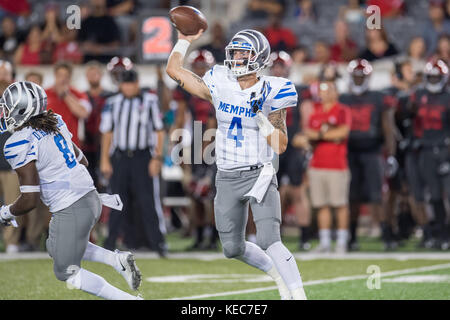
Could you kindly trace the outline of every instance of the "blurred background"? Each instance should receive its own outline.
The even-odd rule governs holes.
[[[203,131],[215,127],[214,107],[185,93],[165,74],[165,64],[176,39],[176,33],[168,18],[168,10],[178,5],[190,5],[202,10],[210,26],[201,38],[190,47],[185,66],[202,76],[214,63],[222,64],[225,57],[225,47],[235,33],[246,28],[258,29],[265,34],[274,53],[271,66],[263,73],[287,77],[296,85],[299,96],[298,110],[287,115],[290,137],[298,140],[288,162],[280,158],[280,169],[289,167],[278,174],[282,201],[283,219],[282,234],[289,248],[295,251],[328,251],[321,238],[317,206],[311,205],[309,163],[312,153],[305,130],[315,103],[320,102],[319,85],[325,78],[334,80],[339,95],[348,94],[352,74],[348,63],[355,59],[366,59],[373,69],[367,80],[368,89],[383,95],[383,108],[390,110],[394,124],[393,131],[397,152],[389,155],[384,144],[379,150],[382,170],[368,170],[368,176],[362,179],[381,179],[378,217],[373,212],[371,200],[357,201],[358,207],[353,209],[348,227],[358,239],[353,238],[347,250],[378,251],[388,250],[409,251],[448,250],[449,214],[447,179],[442,184],[441,197],[437,200],[428,189],[433,187],[423,182],[423,189],[414,194],[415,182],[408,178],[402,146],[408,138],[403,132],[415,120],[416,114],[404,116],[400,102],[405,95],[407,101],[423,85],[426,62],[440,59],[448,65],[450,60],[450,0],[208,0],[188,1],[140,0],[92,0],[74,1],[0,0],[0,85],[1,93],[13,81],[23,80],[34,81],[49,91],[49,107],[66,110],[75,140],[89,157],[91,174],[99,191],[110,192],[109,182],[100,169],[101,131],[102,113],[110,98],[122,90],[122,72],[132,70],[137,71],[139,88],[157,95],[165,132],[164,157],[158,194],[161,201],[160,229],[167,242],[169,252],[192,250],[219,251],[213,209],[215,165],[203,164],[175,163],[171,153],[181,141],[184,156],[191,157],[192,137],[172,138],[177,129],[184,129],[192,136],[195,125],[200,123]],[[50,215],[43,205],[21,222],[19,229],[1,228],[0,250],[12,253],[45,250],[45,241]],[[117,248],[147,251],[154,250],[147,240],[138,211],[135,207],[128,224],[133,227],[122,230],[117,240]],[[10,204],[18,194],[17,182],[1,153],[0,180],[0,199]],[[101,220],[91,235],[91,241],[103,244],[109,233],[109,209],[104,209]],[[368,30],[366,8],[374,4],[380,8],[381,29]],[[72,103],[64,102],[60,93],[67,92],[86,112],[75,112]],[[247,233],[249,242],[255,240],[255,227],[249,222]],[[76,20],[79,12],[80,29],[71,29],[67,22]],[[334,227],[328,227],[331,239],[338,237]],[[450,139],[446,126],[441,129],[443,137]],[[388,161],[391,155],[396,158],[397,167]],[[449,100],[443,100],[444,108],[450,108]],[[129,241],[127,231],[135,236]],[[1,137],[1,150],[6,139]]]

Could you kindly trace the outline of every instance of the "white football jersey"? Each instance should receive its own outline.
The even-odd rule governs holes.
[[[272,161],[274,154],[273,150],[259,131],[255,118],[256,114],[251,111],[250,98],[252,91],[258,95],[265,80],[270,86],[270,91],[263,105],[262,111],[266,117],[272,112],[288,107],[297,106],[297,93],[295,87],[291,81],[285,78],[261,75],[258,82],[252,87],[242,90],[236,78],[232,76],[227,67],[216,65],[204,74],[203,80],[210,90],[218,124],[215,141],[216,162],[219,170],[238,170],[249,166],[258,165]]]
[[[29,127],[13,133],[10,138],[6,141],[4,148],[4,153],[5,157],[13,169],[19,168],[34,160],[38,171],[40,182],[40,194],[42,202],[49,207],[50,212],[56,212],[68,207],[89,192],[95,189],[93,181],[86,167],[77,162],[71,139],[72,135],[69,131],[61,116],[57,115],[60,134],[48,134],[42,131],[35,130]]]

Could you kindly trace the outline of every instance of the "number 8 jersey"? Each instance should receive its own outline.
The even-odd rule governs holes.
[[[251,111],[250,98],[252,92],[258,94],[264,81],[268,82],[270,90],[261,110],[266,117],[272,112],[288,107],[297,107],[297,92],[292,82],[285,78],[269,76],[261,76],[258,82],[252,87],[242,90],[236,78],[231,75],[227,66],[216,65],[204,74],[203,80],[209,88],[215,108],[218,125],[215,140],[216,161],[218,169],[227,170],[238,170],[272,161],[274,154],[273,150],[268,144],[265,138],[260,134],[255,118],[256,114]]]
[[[27,164],[32,161],[35,161],[40,181],[41,200],[49,207],[50,212],[56,212],[68,207],[89,192],[96,189],[86,167],[78,163],[76,159],[72,143],[72,136],[60,115],[57,115],[58,121],[59,134],[50,134],[27,127],[19,131],[14,132],[6,142],[4,148],[4,154],[6,159],[14,170]]]

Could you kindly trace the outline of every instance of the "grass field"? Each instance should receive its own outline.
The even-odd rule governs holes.
[[[450,253],[423,253],[419,256],[411,253],[414,243],[406,244],[403,250],[408,256],[402,258],[400,253],[392,253],[385,255],[376,254],[378,244],[372,243],[367,239],[362,245],[369,254],[350,254],[346,256],[313,256],[308,253],[295,253],[302,276],[308,298],[316,300],[344,299],[348,300],[367,299],[429,299],[433,300],[450,299]],[[171,239],[172,253],[168,259],[158,259],[153,255],[137,254],[137,261],[144,278],[140,291],[145,299],[210,299],[241,300],[254,299],[271,300],[280,298],[273,282],[261,272],[235,260],[223,259],[220,253],[180,253],[187,242],[180,239]],[[57,281],[53,274],[52,261],[42,254],[32,258],[18,260],[0,257],[0,299],[98,299],[78,290],[68,290],[64,283]],[[112,284],[130,293],[124,280],[111,267],[96,263],[84,262],[83,267],[102,276]],[[372,273],[368,273],[369,266],[378,268],[381,273],[380,288],[368,289],[367,282]],[[287,244],[295,252],[295,244],[287,238]],[[368,281],[373,284],[377,282]]]

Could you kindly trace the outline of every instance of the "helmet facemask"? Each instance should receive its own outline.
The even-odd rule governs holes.
[[[229,68],[234,76],[240,76],[249,74],[257,72],[260,68],[258,61],[257,63],[258,54],[256,54],[254,49],[252,46],[248,47],[240,45],[230,44],[225,48],[226,54],[226,58],[224,61],[225,66]],[[236,50],[243,51],[248,51],[248,59],[235,59],[234,54]]]
[[[225,49],[226,58],[224,61],[224,65],[229,68],[233,76],[237,77],[258,72],[267,66],[270,61],[270,47],[269,43],[263,34],[258,31],[249,29],[245,29],[237,33],[232,39]],[[235,54],[236,51],[241,51],[248,52],[247,59],[236,59]]]
[[[8,131],[12,132],[14,128],[15,123],[16,123],[15,119],[11,118],[10,115],[10,111],[6,104],[1,99],[0,104],[0,133],[4,133]]]

